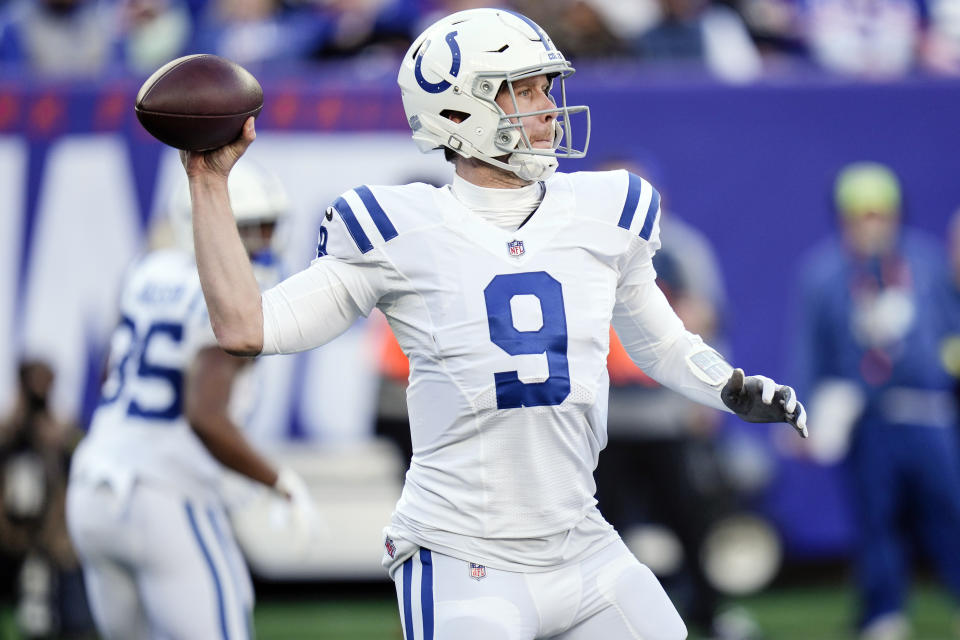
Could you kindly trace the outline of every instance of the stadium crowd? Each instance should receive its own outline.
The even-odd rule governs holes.
[[[621,58],[646,64],[681,63],[704,67],[718,77],[731,82],[748,82],[762,75],[792,69],[820,69],[840,76],[889,79],[913,73],[952,75],[960,74],[960,4],[952,0],[685,0],[554,0],[515,0],[497,3],[528,15],[554,36],[557,46],[573,60]],[[442,14],[490,4],[479,0],[4,0],[0,2],[0,64],[21,65],[32,73],[53,76],[95,75],[119,69],[143,76],[172,58],[196,52],[216,53],[244,64],[307,64],[353,57],[398,59],[418,32]]]

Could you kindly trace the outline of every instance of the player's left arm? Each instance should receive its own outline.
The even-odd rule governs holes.
[[[639,185],[637,203],[641,204],[649,186],[650,194],[645,214],[634,216],[627,230],[634,237],[621,264],[612,324],[631,359],[650,377],[693,400],[718,409],[730,411],[750,422],[786,422],[794,426],[803,438],[807,436],[805,411],[792,389],[763,376],[744,376],[742,370],[736,370],[715,350],[686,329],[655,282],[656,274],[652,260],[660,245],[660,202],[655,189],[633,175],[632,184]]]
[[[631,360],[653,379],[693,400],[718,409],[731,411],[748,422],[788,422],[803,436],[807,435],[805,410],[792,388],[778,384],[765,376],[745,376],[742,370],[733,368],[721,355],[698,336],[687,331],[655,282],[651,280],[619,287],[613,318],[614,327]]]

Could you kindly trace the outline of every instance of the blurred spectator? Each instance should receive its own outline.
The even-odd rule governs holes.
[[[424,0],[307,0],[301,3],[285,4],[280,0],[211,0],[197,38],[197,50],[214,52],[243,64],[248,64],[317,59],[323,60],[361,54],[366,55],[384,53],[391,58],[391,67],[395,65],[394,59],[402,54],[409,45],[421,14],[430,7]]]
[[[804,55],[822,68],[838,74],[868,78],[896,78],[918,69],[939,74],[960,74],[960,3],[955,0],[740,0],[738,5],[755,39],[765,54]]]
[[[75,429],[56,421],[48,409],[47,400],[54,381],[53,371],[43,362],[30,361],[21,363],[19,370],[20,389],[13,412],[0,425],[0,551],[9,571],[4,571],[4,576],[17,582],[14,588],[17,595],[17,624],[25,637],[77,637],[92,628],[86,604],[79,565],[67,533],[65,517],[65,489],[70,456],[81,434]]]
[[[644,61],[655,62],[671,61],[686,62],[699,62],[719,78],[729,82],[746,82],[756,79],[762,71],[760,55],[739,15],[727,6],[712,4],[707,0],[658,0],[661,17],[656,24],[633,41],[633,49]]]
[[[904,605],[909,559],[905,526],[917,535],[950,592],[960,601],[960,451],[954,426],[957,416],[951,379],[940,364],[939,347],[952,328],[944,296],[948,289],[946,259],[938,243],[901,226],[901,193],[897,177],[885,166],[870,162],[846,166],[836,180],[835,196],[842,234],[817,247],[801,266],[800,330],[795,361],[800,365],[798,392],[811,394],[810,415],[812,452],[823,461],[836,460],[848,447],[846,468],[860,534],[856,547],[857,580],[862,608],[859,623],[863,639],[902,639],[909,634]]]
[[[211,0],[197,30],[195,49],[223,56],[243,65],[271,62],[288,62],[306,58],[317,40],[328,26],[321,19],[316,19],[306,9],[286,10],[280,0]]]
[[[807,57],[806,44],[803,29],[802,3],[797,0],[741,0],[737,5],[754,40],[765,59],[790,58]]]
[[[806,10],[807,38],[811,54],[822,67],[831,71],[853,75],[887,77],[905,74],[913,68],[916,54],[920,44],[920,10],[915,0],[810,0]]]
[[[189,8],[182,0],[122,0],[119,6],[120,36],[117,41],[117,55],[120,63],[127,69],[137,74],[148,75],[167,62],[185,54],[192,35],[193,26]]]
[[[659,385],[635,366],[612,331],[608,368],[611,382],[608,421],[608,443],[596,472],[600,509],[629,544],[652,524],[664,525],[678,537],[683,554],[680,568],[641,557],[657,571],[688,625],[711,638],[747,638],[751,635],[725,633],[719,613],[720,596],[706,575],[702,561],[705,540],[714,525],[731,512],[734,502],[733,488],[727,480],[716,444],[720,414],[692,402],[672,390]],[[718,263],[707,238],[660,203],[665,207],[660,219],[662,246],[654,257],[658,284],[688,330],[717,345],[725,295]],[[669,554],[659,553],[661,562]],[[647,172],[629,169],[642,175]]]
[[[514,4],[519,11],[532,19],[551,36],[557,48],[571,59],[584,58],[599,58],[625,55],[629,50],[626,43],[609,27],[604,15],[586,0],[564,0],[547,3],[539,2],[535,0],[516,0]]]
[[[960,3],[955,0],[926,0],[928,7],[928,23],[925,33],[922,55],[924,65],[929,71],[954,75],[960,74]]]
[[[825,69],[847,75],[883,78],[902,76],[918,68],[940,73],[957,73],[960,69],[960,41],[957,37],[957,2],[953,0],[810,0],[804,5],[806,38],[813,58]]]
[[[634,39],[659,22],[662,16],[658,0],[635,0],[631,2],[624,2],[620,0],[586,0],[587,4],[591,6],[603,19],[607,26],[617,37],[626,42]]]
[[[115,31],[115,14],[112,6],[103,0],[17,0],[4,10],[6,21],[0,21],[0,62],[11,62],[20,64],[34,73],[51,76],[96,75],[108,65]]]
[[[361,54],[366,56],[386,53],[391,59],[401,57],[411,43],[418,30],[422,13],[430,9],[430,5],[414,0],[313,0],[318,17],[326,23],[321,39],[314,45],[313,56],[320,59]]]

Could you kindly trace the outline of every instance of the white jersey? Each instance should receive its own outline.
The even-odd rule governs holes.
[[[127,277],[120,304],[121,319],[112,336],[108,376],[103,385],[100,403],[93,416],[90,430],[74,458],[72,474],[105,478],[127,486],[138,477],[194,494],[215,492],[221,468],[199,439],[183,415],[183,394],[187,369],[199,350],[216,344],[204,302],[193,254],[176,250],[163,250],[148,254],[133,266]]]
[[[367,314],[375,307],[383,311],[411,365],[407,397],[414,454],[388,535],[388,556],[402,558],[404,540],[497,568],[531,570],[557,565],[617,536],[597,513],[593,472],[606,441],[608,329],[613,321],[628,351],[653,377],[715,406],[721,406],[715,379],[708,385],[685,374],[660,375],[647,366],[667,359],[669,371],[688,371],[683,359],[704,345],[686,332],[655,285],[652,257],[659,246],[659,196],[648,182],[625,171],[557,174],[547,181],[543,202],[520,229],[510,232],[484,221],[455,199],[449,188],[415,184],[398,187],[358,187],[336,200],[319,235],[318,258],[309,268],[264,295],[265,353],[293,351],[322,343],[347,326],[353,314]]]

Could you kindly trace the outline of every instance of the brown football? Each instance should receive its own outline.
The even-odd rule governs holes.
[[[226,59],[211,54],[197,54],[178,58],[164,65],[148,78],[138,92],[135,109],[139,122],[153,137],[175,148],[196,151],[210,150],[225,145],[238,137],[246,118],[259,115],[263,104],[262,88],[254,76],[242,67]]]

